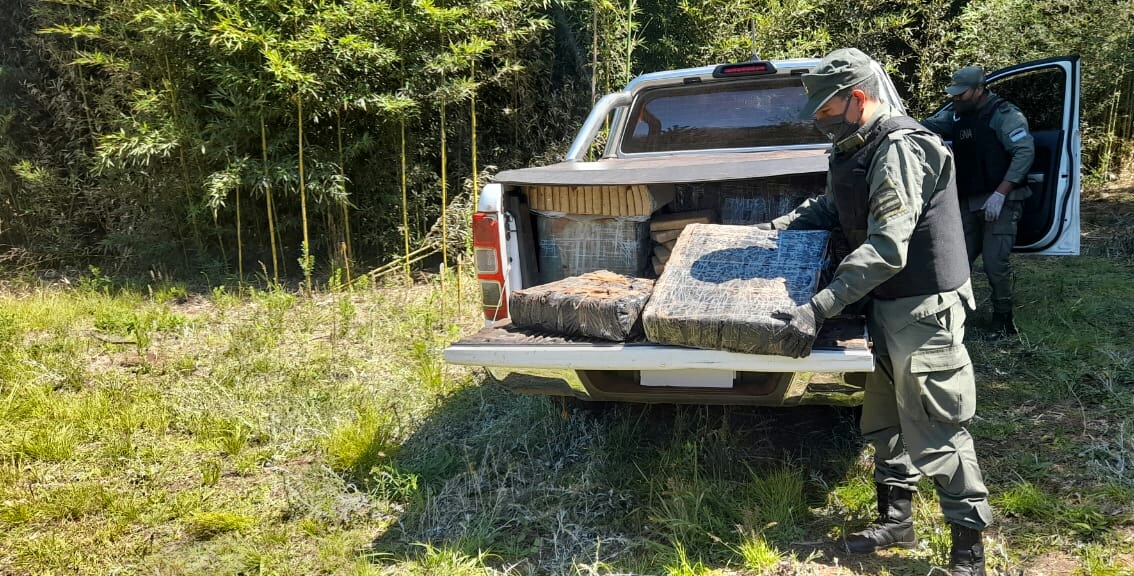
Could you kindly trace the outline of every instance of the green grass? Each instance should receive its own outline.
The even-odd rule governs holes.
[[[200,294],[172,282],[130,286],[98,274],[65,286],[26,283],[0,288],[0,574],[348,574],[352,575],[499,574],[665,574],[698,575],[818,574],[923,575],[947,561],[949,533],[928,480],[914,503],[921,548],[869,557],[848,556],[837,541],[875,516],[870,454],[858,438],[852,410],[829,408],[760,409],[692,406],[598,405],[512,395],[474,371],[443,364],[444,344],[477,328],[475,283],[407,286],[367,286],[350,293],[336,286],[307,298],[284,290],[216,288]],[[1086,256],[1071,259],[1017,258],[1020,339],[984,340],[975,328],[968,346],[977,366],[980,403],[972,429],[998,519],[985,540],[994,574],[1128,574],[1134,566],[1134,347],[1134,258],[1118,240],[1128,224],[1108,207],[1107,233],[1095,223]]]

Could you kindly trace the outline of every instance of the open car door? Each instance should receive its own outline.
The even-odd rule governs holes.
[[[1018,229],[1014,251],[1048,255],[1078,255],[1080,251],[1080,208],[1081,164],[1079,118],[1080,56],[1065,56],[1023,63],[988,74],[986,82],[989,89],[1017,106],[1027,119],[1035,142],[1035,160],[1028,176],[1028,183],[1033,195],[1026,200]],[[947,103],[944,109],[952,108],[952,103]]]

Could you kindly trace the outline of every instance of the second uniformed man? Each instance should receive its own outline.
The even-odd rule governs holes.
[[[1034,142],[1025,117],[1015,105],[986,89],[984,70],[976,65],[956,70],[946,91],[952,98],[954,109],[944,111],[922,121],[927,128],[952,140],[957,172],[957,186],[960,197],[964,234],[970,265],[981,254],[992,294],[992,331],[1012,336],[1018,332],[1013,317],[1012,272],[1009,258],[1015,241],[1024,201],[1031,193],[1026,180],[1035,155]]]
[[[882,71],[858,49],[839,49],[826,56],[811,73],[801,77],[809,96],[803,112],[833,142],[826,193],[808,200],[792,212],[760,227],[778,229],[841,229],[853,250],[839,264],[832,281],[808,302],[777,315],[786,321],[781,334],[799,355],[807,355],[818,324],[854,302],[868,298],[867,318],[876,358],[876,370],[868,376],[861,419],[862,434],[873,444],[879,516],[870,526],[845,538],[848,550],[864,553],[895,547],[913,547],[917,543],[912,516],[912,498],[922,474],[932,478],[952,536],[950,575],[971,576],[986,574],[981,533],[993,518],[967,422],[974,416],[976,399],[973,368],[963,342],[966,307],[973,304],[966,252],[956,240],[962,233],[951,154],[940,138],[881,99]]]

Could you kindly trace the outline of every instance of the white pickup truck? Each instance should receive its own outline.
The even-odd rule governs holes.
[[[824,192],[829,145],[808,121],[797,119],[806,97],[800,78],[818,63],[813,59],[755,61],[644,74],[631,81],[624,90],[599,100],[582,126],[563,162],[554,165],[501,172],[482,192],[474,219],[474,243],[486,328],[449,346],[443,353],[448,363],[487,367],[492,376],[516,392],[574,396],[586,400],[746,405],[854,404],[861,401],[861,381],[875,367],[862,317],[847,316],[826,321],[809,357],[795,358],[659,345],[645,341],[615,343],[530,333],[512,327],[508,321],[508,293],[547,281],[548,262],[541,262],[541,233],[529,204],[532,192],[542,187],[580,196],[593,187],[628,191],[646,189],[667,202],[654,213],[709,209],[719,214],[731,197],[774,207],[760,219],[785,213],[807,197]],[[1019,226],[1016,252],[1071,256],[1079,253],[1080,140],[1079,125],[1079,57],[1070,56],[1020,64],[988,75],[989,88],[1019,106],[1028,118],[1036,142],[1036,158],[1028,180],[1033,192]],[[589,162],[584,159],[604,124],[610,131],[601,158]],[[879,69],[889,103],[905,109],[886,73]],[[575,273],[601,268],[598,259],[591,268],[586,261]],[[640,274],[653,274],[647,265]]]

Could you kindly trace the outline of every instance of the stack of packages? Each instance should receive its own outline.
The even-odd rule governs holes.
[[[653,270],[657,276],[661,276],[676,244],[678,238],[687,225],[697,223],[712,223],[714,213],[710,210],[699,210],[701,211],[680,212],[663,215],[653,218],[650,224],[650,230],[651,238],[654,243],[651,261]]]
[[[661,188],[655,190],[643,185],[598,185],[594,186],[530,186],[525,188],[531,209],[536,215],[536,228],[540,266],[539,279],[542,284],[601,269],[631,276],[641,276],[646,270],[650,254],[649,216],[672,198],[672,191]]]
[[[648,340],[657,343],[758,354],[786,354],[776,335],[784,327],[784,320],[770,317],[774,312],[807,302],[816,292],[820,274],[825,265],[829,233],[825,231],[763,231],[753,227],[704,224],[691,224],[682,233],[643,313],[642,323]]]
[[[642,335],[641,314],[651,294],[654,284],[653,280],[627,277],[606,270],[588,273],[546,284],[512,292],[509,302],[512,322],[516,327],[562,335],[588,337],[616,341],[630,340]]]

